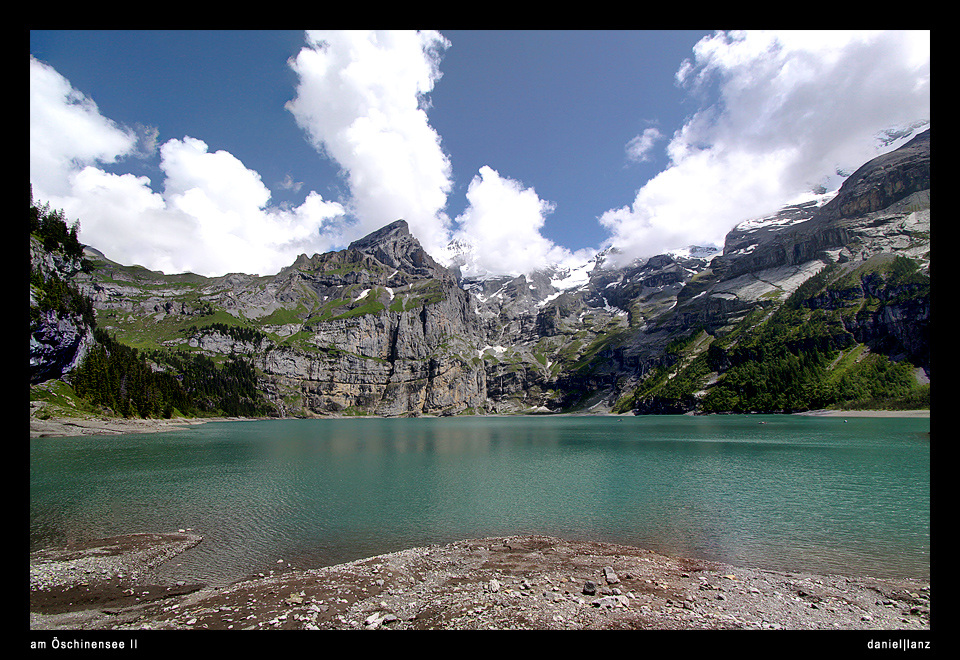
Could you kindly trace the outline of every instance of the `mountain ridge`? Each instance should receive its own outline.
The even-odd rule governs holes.
[[[174,361],[203,356],[222,366],[246,360],[255,374],[257,403],[274,416],[367,414],[393,416],[577,411],[654,412],[715,412],[753,406],[792,410],[810,403],[837,405],[859,364],[885,361],[923,373],[919,380],[929,382],[929,130],[897,150],[863,164],[835,194],[788,206],[772,216],[741,223],[728,233],[722,252],[689,248],[607,269],[603,251],[574,270],[545,269],[525,275],[467,277],[426,253],[404,220],[397,220],[335,252],[300,257],[272,277],[235,273],[211,279],[191,274],[167,275],[110,261],[92,247],[83,253],[92,266],[64,274],[96,309],[96,325],[128,345],[148,354],[155,370],[174,369]],[[801,336],[790,325],[783,362],[805,361],[835,392],[779,397],[722,397],[744,362],[743,345],[767,341],[752,334],[789,316],[793,325],[816,327],[823,334]],[[70,383],[83,355],[42,372]],[[31,346],[57,344],[49,337],[54,318],[32,327]],[[31,261],[58,270],[37,239],[31,239]],[[773,359],[756,348],[753,363]],[[896,396],[913,396],[912,384]],[[77,335],[91,336],[77,324]]]

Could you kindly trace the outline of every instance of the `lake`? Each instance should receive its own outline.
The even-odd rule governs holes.
[[[787,415],[716,416],[376,418],[215,422],[166,433],[31,439],[30,444],[30,550],[73,541],[136,532],[167,532],[191,527],[205,542],[168,563],[166,573],[219,586],[245,576],[290,564],[302,568],[337,563],[417,546],[491,536],[538,534],[633,545],[672,555],[695,557],[766,569],[886,577],[930,577],[930,420],[906,418],[836,418]]]

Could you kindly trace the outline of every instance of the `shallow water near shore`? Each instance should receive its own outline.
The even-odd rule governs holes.
[[[193,530],[205,540],[163,568],[175,577],[221,586],[250,574],[293,566],[301,568],[332,564],[407,548],[468,538],[528,534],[622,543],[663,553],[768,569],[881,577],[930,577],[930,419],[748,416],[566,417],[496,417],[287,420],[211,423],[166,433],[31,439],[30,549],[125,533]]]

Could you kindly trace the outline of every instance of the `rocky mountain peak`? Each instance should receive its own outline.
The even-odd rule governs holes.
[[[349,249],[357,249],[363,251],[376,247],[381,243],[417,241],[410,233],[408,224],[404,219],[399,219],[353,242],[349,245]]]
[[[416,238],[410,232],[408,223],[401,218],[348,245],[348,250],[355,250],[372,257],[386,266],[419,276],[449,278],[451,273],[426,252]]]

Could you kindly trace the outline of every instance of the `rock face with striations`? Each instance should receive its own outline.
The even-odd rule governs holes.
[[[302,297],[315,299],[314,307],[300,325],[301,343],[289,346],[281,343],[254,354],[254,362],[264,375],[264,388],[285,414],[372,414],[388,416],[431,414],[454,414],[482,406],[485,395],[484,371],[475,357],[476,318],[470,313],[468,296],[458,285],[453,275],[426,253],[410,233],[406,221],[399,220],[355,242],[343,251],[301,259],[281,276],[298,281]]]
[[[900,148],[871,160],[846,179],[835,196],[822,206],[808,204],[784,209],[777,217],[795,214],[794,222],[767,230],[768,235],[754,237],[752,251],[745,251],[746,243],[736,227],[728,237],[723,255],[713,263],[713,270],[725,278],[779,266],[801,264],[821,257],[824,252],[833,250],[839,259],[847,260],[886,249],[879,242],[897,241],[905,245],[916,228],[904,225],[902,218],[913,209],[928,209],[930,201],[930,131],[926,130]]]

